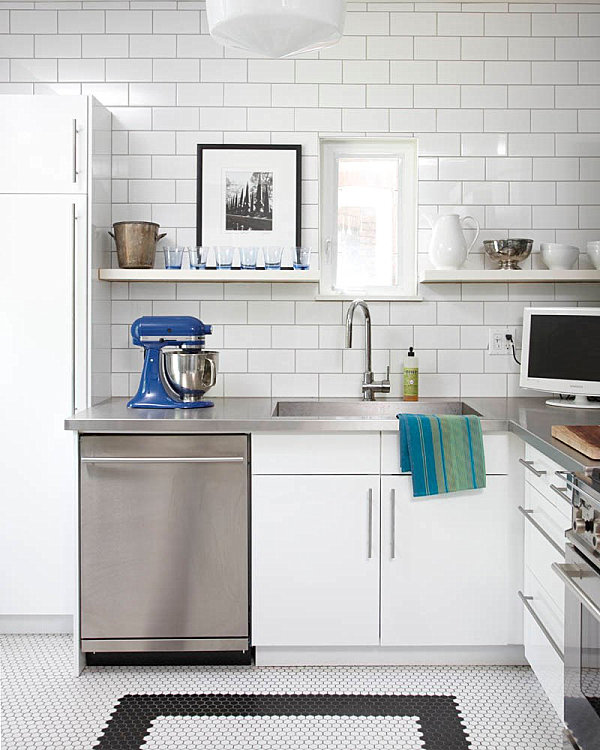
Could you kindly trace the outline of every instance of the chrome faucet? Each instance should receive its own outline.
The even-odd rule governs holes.
[[[371,318],[369,309],[366,303],[362,300],[355,300],[351,304],[347,312],[346,319],[346,348],[352,348],[353,317],[356,309],[359,306],[363,312],[365,320],[365,370],[363,375],[362,392],[362,397],[364,401],[375,401],[375,393],[390,393],[390,369],[388,364],[386,378],[378,382],[373,380],[372,363],[371,324]]]

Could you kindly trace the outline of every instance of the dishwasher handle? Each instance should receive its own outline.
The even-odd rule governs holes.
[[[124,463],[127,464],[150,463],[234,463],[245,462],[246,458],[239,456],[231,457],[81,457],[81,463],[106,464]]]

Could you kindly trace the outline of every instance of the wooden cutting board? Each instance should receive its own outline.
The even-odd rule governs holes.
[[[596,460],[600,460],[600,425],[571,426],[563,425],[553,425],[551,429],[552,436],[563,442],[588,457]]]

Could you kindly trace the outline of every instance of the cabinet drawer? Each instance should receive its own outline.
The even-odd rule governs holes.
[[[260,433],[252,435],[252,473],[272,475],[298,474],[305,475],[328,474],[379,474],[380,460],[380,438],[378,432],[368,433],[298,434],[280,433]]]
[[[532,597],[529,603],[558,647],[563,651],[564,645],[564,618],[563,607],[559,607],[554,600],[549,594],[537,577],[526,565],[524,571],[523,593],[527,596]]]
[[[563,562],[564,558],[534,525],[525,519],[525,565],[536,577],[553,601],[557,609],[562,613],[564,609],[564,586],[551,568],[553,562]],[[564,533],[566,526],[565,519],[552,504],[532,487],[527,484],[525,494],[525,501],[527,508],[532,511],[529,515],[558,546],[564,550]]]
[[[564,666],[563,661],[557,653],[542,630],[529,611],[525,608],[524,617],[524,637],[525,655],[535,674],[562,721],[564,709]],[[528,602],[550,633],[559,648],[563,649],[563,637],[564,627],[562,615],[557,612],[544,592],[542,587],[532,574],[526,568],[525,575],[525,595],[533,597]]]
[[[508,474],[509,464],[509,433],[491,433],[483,435],[486,466],[486,475],[503,475]],[[390,433],[386,432],[382,434],[381,447],[381,473],[391,475],[401,474],[399,451],[399,432]]]
[[[571,506],[552,489],[551,484],[564,490],[566,484],[563,478],[555,473],[562,470],[561,466],[547,457],[539,451],[527,444],[525,452],[525,460],[531,468],[523,467],[525,481],[540,492],[565,516],[570,518],[571,512]],[[534,472],[542,472],[540,477]],[[570,495],[568,491],[564,494]]]
[[[530,485],[526,484],[524,490],[524,505],[526,509],[534,511],[531,515],[532,519],[536,521],[551,538],[557,544],[564,550],[565,540],[565,531],[570,528],[571,524],[570,517],[565,517],[559,508],[546,496]],[[528,524],[528,526],[533,526],[533,524]],[[542,536],[539,531],[536,532]]]

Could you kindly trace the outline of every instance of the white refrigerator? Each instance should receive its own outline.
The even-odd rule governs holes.
[[[95,285],[92,237],[97,228],[91,213],[94,199],[103,204],[102,223],[110,213],[110,114],[98,120],[98,103],[86,96],[3,96],[0,111],[0,225],[2,229],[0,276],[1,415],[0,420],[1,515],[0,534],[0,629],[5,632],[46,632],[71,630],[76,604],[76,539],[77,467],[76,439],[63,429],[66,416],[90,404],[92,379],[91,292]],[[93,164],[93,123],[96,118],[108,131],[108,141],[100,139],[101,160]],[[108,291],[103,290],[106,305],[110,306]]]

